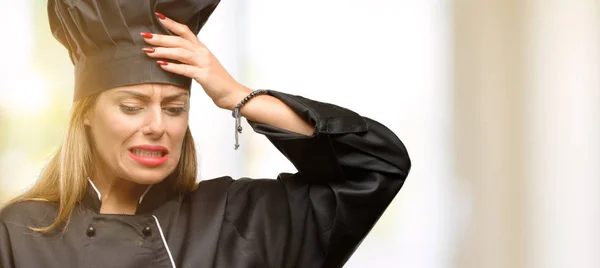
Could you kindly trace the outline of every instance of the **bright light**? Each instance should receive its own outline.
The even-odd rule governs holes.
[[[47,85],[41,75],[34,70],[32,65],[34,34],[34,28],[31,10],[31,1],[11,1],[7,9],[12,11],[6,13],[5,19],[18,27],[7,27],[4,34],[10,37],[10,43],[0,43],[0,50],[9,52],[3,54],[3,63],[1,67],[0,78],[1,83],[0,87],[0,107],[4,109],[9,115],[13,114],[21,116],[33,115],[38,114],[46,109],[50,103],[49,94]]]
[[[6,80],[4,85],[8,86],[0,91],[0,107],[4,108],[9,114],[24,115],[34,115],[48,109],[50,104],[49,91],[47,84],[40,75],[31,70],[27,70],[18,72],[18,76]]]

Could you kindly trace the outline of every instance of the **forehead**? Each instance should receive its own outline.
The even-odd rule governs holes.
[[[175,95],[189,96],[189,90],[176,86],[170,84],[150,83],[146,83],[140,84],[121,86],[105,91],[106,94],[111,95],[137,95],[144,96],[152,98],[160,98],[169,97]]]

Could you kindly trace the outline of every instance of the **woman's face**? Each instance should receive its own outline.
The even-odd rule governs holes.
[[[119,87],[100,93],[96,103],[91,111],[85,119],[85,125],[89,126],[92,135],[94,151],[94,159],[97,175],[123,179],[140,184],[154,184],[160,182],[173,172],[179,161],[181,153],[183,140],[188,126],[189,91],[172,85],[152,83]]]

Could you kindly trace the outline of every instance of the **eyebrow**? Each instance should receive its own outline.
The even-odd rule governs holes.
[[[179,93],[167,96],[162,100],[165,101],[169,101],[173,100],[181,98],[179,97],[188,96],[189,98],[189,93],[187,92],[182,92],[184,93]]]
[[[148,100],[152,98],[148,95],[143,94],[138,92],[127,90],[120,90],[116,93],[125,93],[136,97],[142,99],[144,99]],[[187,92],[181,92],[183,93],[179,93],[167,96],[162,100],[165,101],[169,101],[177,99],[183,96],[188,96],[189,98],[189,93]]]

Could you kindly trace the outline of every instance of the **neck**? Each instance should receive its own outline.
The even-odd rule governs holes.
[[[120,178],[113,176],[105,176],[98,172],[97,171],[91,179],[101,196],[101,201],[100,214],[122,214],[135,215],[140,198],[148,188],[148,185],[142,185]]]

